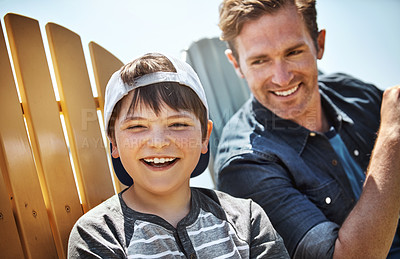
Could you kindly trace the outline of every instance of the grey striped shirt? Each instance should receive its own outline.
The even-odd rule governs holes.
[[[121,194],[114,196],[81,217],[75,225],[70,236],[68,258],[199,258],[289,258],[281,238],[273,228],[268,218],[260,207],[250,200],[238,199],[217,191],[198,188],[192,188],[191,210],[187,216],[179,222],[176,228],[158,216],[140,213],[129,208],[123,200]]]

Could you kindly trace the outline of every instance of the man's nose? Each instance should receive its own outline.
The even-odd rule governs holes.
[[[271,68],[272,78],[271,82],[281,87],[285,87],[289,85],[293,78],[293,74],[291,70],[290,66],[287,62],[283,61],[277,61],[279,62],[275,62]]]

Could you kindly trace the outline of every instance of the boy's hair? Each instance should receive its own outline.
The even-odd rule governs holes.
[[[317,50],[318,50],[317,38],[318,36],[318,28],[316,19],[317,15],[316,8],[316,0],[223,0],[220,6],[220,19],[219,26],[222,32],[221,37],[222,40],[227,41],[229,47],[232,51],[233,56],[239,61],[239,58],[236,47],[235,42],[236,37],[239,35],[244,24],[249,21],[257,19],[266,14],[273,14],[282,9],[293,6],[296,7],[304,22]]]
[[[176,82],[160,82],[152,85],[152,87],[140,87],[133,90],[133,98],[128,113],[133,113],[138,105],[144,105],[150,108],[158,115],[164,104],[177,111],[180,110],[184,110],[192,112],[200,120],[203,140],[206,138],[207,132],[207,126],[208,120],[207,111],[197,94],[190,88],[186,86],[183,86]],[[157,72],[176,72],[175,68],[168,58],[160,54],[153,54],[149,53],[123,66],[121,69],[120,75],[122,80],[125,84],[132,85],[136,79],[144,75]],[[115,140],[115,132],[114,130],[115,122],[119,115],[121,108],[121,103],[123,99],[121,99],[115,106],[111,115],[108,126],[108,131],[107,133],[111,140]]]

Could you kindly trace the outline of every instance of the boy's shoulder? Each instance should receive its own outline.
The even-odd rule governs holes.
[[[199,198],[200,207],[204,210],[212,212],[217,215],[215,216],[221,215],[221,217],[249,219],[255,212],[261,209],[257,204],[250,199],[246,199],[234,197],[224,192],[216,190],[208,189],[204,188],[192,187],[192,192],[197,194]]]
[[[75,253],[76,244],[82,244],[82,249],[87,249],[88,251],[92,249],[97,249],[99,240],[107,240],[107,241],[119,239],[119,242],[123,242],[124,236],[124,226],[120,223],[124,221],[119,195],[116,194],[111,197],[90,210],[81,216],[76,222],[71,231],[69,239],[70,251],[71,253]]]
[[[268,235],[275,232],[269,219],[265,212],[257,203],[250,199],[237,198],[223,192],[216,190],[197,188],[192,188],[192,193],[198,193],[200,208],[211,213],[218,218],[229,223],[235,230],[239,237],[249,243],[250,243],[253,235],[254,235],[253,231],[258,231],[262,225],[263,229],[263,234]],[[273,238],[277,238],[273,234]]]
[[[123,215],[119,197],[119,195],[115,194],[95,207],[91,209],[80,217],[75,224],[75,227],[79,227],[77,226],[88,228],[96,228],[101,225],[105,223],[111,223],[106,221],[111,219],[116,226],[119,220],[123,219]]]
[[[220,204],[221,206],[221,202],[223,203],[227,202],[240,203],[247,203],[251,202],[251,199],[247,199],[235,197],[230,195],[230,194],[217,190],[205,188],[197,187],[191,187],[192,190],[200,194],[200,198],[207,198],[212,200]]]

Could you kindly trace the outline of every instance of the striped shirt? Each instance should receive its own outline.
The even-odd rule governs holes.
[[[273,228],[268,218],[260,207],[250,200],[237,199],[221,192],[192,187],[191,209],[188,215],[179,222],[176,229],[163,219],[155,215],[140,213],[129,208],[123,200],[121,194],[114,196],[81,217],[71,231],[68,254],[71,259],[84,255],[95,254],[100,257],[105,258],[218,258],[289,258],[282,240]]]

